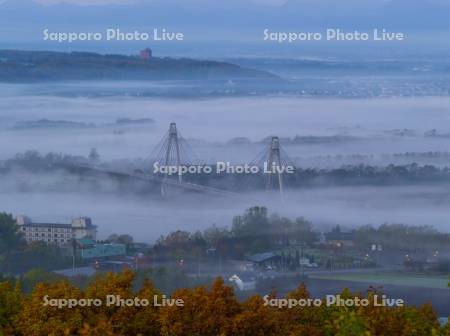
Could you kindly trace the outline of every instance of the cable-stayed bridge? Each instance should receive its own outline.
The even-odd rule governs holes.
[[[184,137],[182,137],[175,123],[171,123],[169,129],[145,161],[145,168],[141,170],[136,170],[132,172],[121,172],[103,168],[93,165],[81,165],[73,164],[69,165],[65,164],[63,168],[70,171],[84,174],[97,175],[104,175],[122,180],[126,179],[130,179],[154,184],[159,190],[162,197],[168,197],[170,189],[211,194],[221,196],[235,196],[237,193],[230,191],[190,182],[183,180],[183,174],[173,174],[157,172],[152,171],[155,164],[161,167],[169,167],[176,170],[187,169],[194,166],[198,167],[209,166],[200,160]],[[273,136],[269,144],[247,165],[260,167],[273,168],[273,172],[264,174],[265,188],[269,190],[279,190],[281,197],[283,198],[285,188],[283,174],[283,167],[294,166],[288,156],[281,147],[279,139],[280,138]]]

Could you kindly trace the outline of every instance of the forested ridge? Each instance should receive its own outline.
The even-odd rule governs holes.
[[[0,50],[0,81],[15,82],[25,82],[63,80],[137,80],[198,79],[243,78],[274,78],[275,76],[263,71],[248,69],[230,63],[204,60],[197,60],[185,58],[154,57],[148,60],[136,56],[118,55],[105,55],[87,52],[74,52],[68,53],[45,51]]]

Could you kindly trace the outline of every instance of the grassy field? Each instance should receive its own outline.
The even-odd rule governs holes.
[[[396,285],[403,286],[407,286],[431,288],[438,288],[442,289],[449,288],[448,284],[450,281],[450,277],[446,276],[425,275],[421,274],[419,275],[396,273],[363,274],[359,273],[341,273],[338,274],[311,275],[310,278],[334,280],[353,281],[374,284]]]

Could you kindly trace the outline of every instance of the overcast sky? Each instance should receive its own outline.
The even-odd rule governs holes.
[[[210,5],[224,3],[220,0],[29,0],[38,3],[48,5],[53,5],[61,3],[65,3],[77,5],[97,5],[120,4],[149,3],[160,3],[164,4],[175,3],[189,3],[206,4]],[[289,2],[293,3],[316,4],[320,3],[331,4],[337,4],[345,6],[352,5],[366,5],[383,4],[397,1],[399,0],[343,0],[339,1],[333,0],[229,0],[225,3],[233,3],[237,4],[246,2],[260,5],[281,6]],[[450,5],[450,0],[409,0],[405,3],[415,4],[413,3],[422,2],[433,3],[443,5]],[[12,0],[0,0],[1,4]]]
[[[35,2],[43,4],[55,4],[64,2],[67,3],[81,5],[113,4],[126,4],[144,2],[160,2],[162,3],[177,2],[178,0],[32,0]],[[282,5],[290,1],[292,2],[313,3],[336,3],[336,0],[241,0],[238,2],[249,2],[262,5]],[[342,0],[338,2],[343,5],[354,4],[363,4],[367,5],[375,3],[385,3],[394,1],[392,0]],[[222,2],[221,0],[179,0],[181,2],[209,3],[210,4]],[[443,5],[450,5],[450,0],[420,0],[420,2],[424,2],[435,3]],[[410,3],[416,3],[417,1],[411,0]],[[4,2],[6,0],[1,0],[0,2]],[[230,3],[234,1],[226,1]]]
[[[53,32],[92,31],[103,31],[108,28],[119,28],[124,31],[138,30],[152,32],[154,28],[166,28],[170,30],[185,33],[187,39],[182,43],[161,43],[155,47],[156,53],[168,55],[187,55],[196,54],[205,55],[215,51],[223,56],[254,53],[256,45],[250,46],[250,42],[267,49],[266,52],[278,51],[283,52],[283,48],[292,48],[288,45],[275,45],[264,42],[262,38],[264,29],[285,32],[315,32],[330,28],[337,28],[348,31],[370,31],[375,28],[408,33],[409,39],[401,45],[401,52],[429,51],[430,47],[449,48],[450,20],[450,0],[244,0],[43,0],[0,0],[0,43],[3,48],[69,50],[83,50],[103,52],[134,52],[146,44],[139,43],[114,43],[104,44],[86,43],[82,45],[43,42],[42,33],[46,28]],[[318,52],[305,53],[305,46],[297,43],[298,51],[288,53],[316,57]],[[397,46],[392,43],[386,43],[374,50],[369,50],[370,54],[382,52]],[[335,45],[330,45],[331,53],[336,51]],[[322,48],[317,42],[313,47]],[[365,47],[362,43],[357,50]],[[84,6],[91,6],[88,11]],[[211,43],[217,44],[211,48]],[[347,47],[343,44],[341,50]],[[350,51],[355,52],[353,46]]]
[[[203,3],[212,4],[216,3],[218,4],[224,2],[221,0],[31,0],[34,2],[46,5],[52,5],[60,3],[67,3],[77,5],[84,5],[82,6],[91,5],[125,4],[144,3],[171,3],[175,2],[190,3]],[[336,4],[336,0],[228,0],[227,3],[250,3],[273,6],[280,6],[285,4],[288,2],[292,2],[310,4],[325,3]],[[377,3],[385,3],[393,0],[342,0],[338,3],[345,5],[367,5]],[[425,0],[423,1],[432,2],[445,3],[449,4],[450,0]],[[0,0],[0,3],[6,2],[12,0]],[[410,1],[414,3],[414,0]]]

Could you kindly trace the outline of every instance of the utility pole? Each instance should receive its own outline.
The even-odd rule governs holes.
[[[76,242],[75,238],[72,238],[72,268],[74,274],[75,276],[75,263],[76,247]]]
[[[305,275],[304,270],[304,263],[303,265],[304,257],[304,244],[302,241],[301,246],[301,256],[300,260],[301,268],[302,279],[304,279]]]

